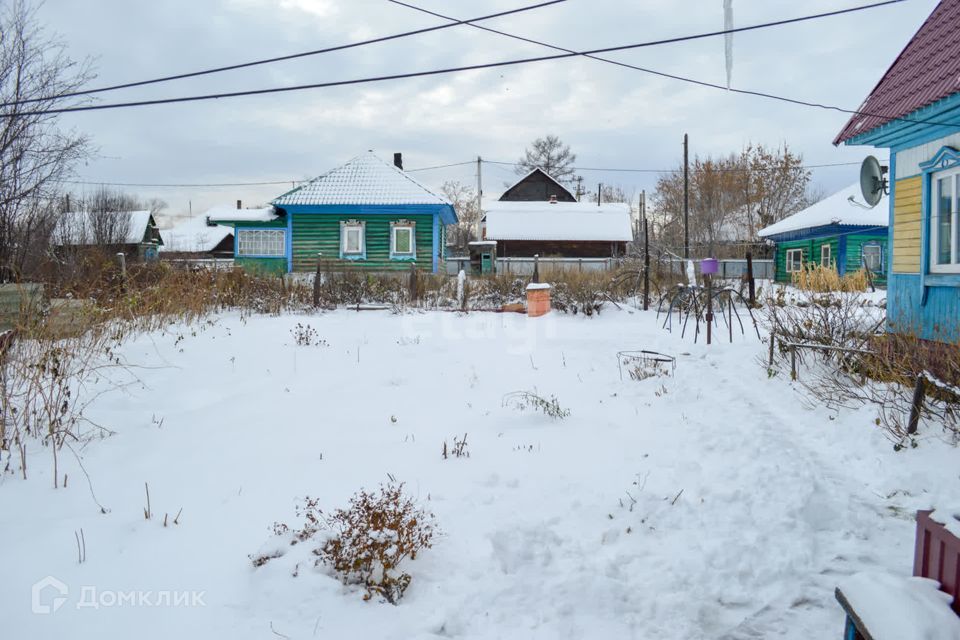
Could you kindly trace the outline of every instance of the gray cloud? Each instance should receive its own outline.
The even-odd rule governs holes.
[[[90,134],[101,153],[80,171],[83,179],[114,182],[237,182],[305,179],[322,172],[369,148],[385,157],[402,150],[409,168],[475,159],[514,161],[528,141],[550,131],[572,145],[581,166],[668,168],[680,161],[682,133],[690,133],[692,152],[702,155],[733,152],[748,142],[791,145],[811,163],[858,161],[869,149],[836,149],[829,143],[847,116],[694,86],[590,60],[575,59],[368,85],[226,100],[68,115],[63,122]],[[378,0],[172,0],[153,2],[113,0],[47,0],[39,16],[67,42],[73,57],[95,56],[100,84],[132,80],[327,46],[436,24],[442,21]],[[919,0],[867,12],[735,36],[733,86],[856,108],[935,5],[935,0]],[[156,86],[103,94],[102,102],[317,82],[538,55],[549,51],[460,25],[444,31],[333,54]],[[571,0],[563,4],[491,21],[490,26],[575,49],[609,46],[723,28],[722,0],[651,1]],[[722,37],[610,55],[631,64],[725,84]],[[198,211],[222,201],[263,202],[285,190],[282,186],[209,189],[130,189],[144,195],[166,198],[173,212]],[[818,0],[798,3],[734,0],[736,23],[741,25],[837,8],[837,2]],[[520,6],[522,2],[423,1],[422,6],[464,18]],[[654,188],[656,175],[582,172],[588,185],[609,181],[636,190]],[[817,170],[814,181],[829,192],[855,180],[857,167]],[[416,174],[428,185],[438,186],[445,179],[475,180],[472,165]],[[484,166],[486,191],[497,191],[512,174],[509,167]]]

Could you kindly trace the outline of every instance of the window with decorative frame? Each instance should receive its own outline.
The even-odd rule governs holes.
[[[416,257],[415,234],[415,223],[405,220],[391,221],[391,232],[390,253],[391,259],[412,259]]]
[[[340,257],[350,259],[361,259],[365,257],[365,223],[354,220],[341,221]]]
[[[929,271],[933,273],[960,273],[960,207],[957,202],[960,195],[960,168],[952,168],[944,171],[933,173],[931,177],[931,214],[930,218]]]
[[[803,268],[803,254],[802,249],[787,249],[785,256],[785,265],[787,273],[800,272]]]
[[[282,229],[237,229],[237,257],[282,257],[286,255],[286,231]]]
[[[828,243],[821,245],[821,252],[820,263],[822,267],[828,268],[832,266],[832,246]]]
[[[883,247],[878,243],[871,243],[862,245],[861,253],[863,266],[867,269],[873,272],[878,272],[882,271],[883,265]]]

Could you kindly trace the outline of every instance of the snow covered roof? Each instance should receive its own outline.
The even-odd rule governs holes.
[[[888,227],[889,211],[888,196],[883,196],[878,204],[871,209],[866,209],[858,182],[818,202],[803,210],[759,231],[758,236],[768,237],[799,230],[834,224],[870,227]],[[855,198],[857,205],[849,201],[851,196]]]
[[[433,192],[393,165],[382,160],[369,152],[354,158],[340,166],[275,199],[272,204],[279,206],[292,205],[406,205],[413,204],[436,205],[450,205],[449,201]]]
[[[247,209],[240,209],[227,205],[220,205],[214,207],[207,212],[205,217],[212,222],[270,222],[280,219],[273,206],[269,206],[261,208]]]
[[[110,235],[108,228],[114,224],[128,224],[124,222],[106,222],[98,224],[100,214],[94,214],[84,211],[64,212],[58,217],[54,232],[54,243],[59,246],[77,246],[98,244],[97,236]],[[137,244],[143,242],[150,227],[155,226],[150,210],[142,211],[118,212],[103,213],[104,218],[115,214],[119,218],[125,217],[129,219],[129,224],[123,231],[125,237],[117,244]]]
[[[484,203],[486,226],[486,237],[492,240],[616,241],[629,241],[633,239],[629,205],[622,203],[604,203],[599,206],[595,203],[536,202],[492,201]]]
[[[946,0],[940,2],[891,65],[855,114],[849,120],[834,140],[834,145],[844,142],[948,97],[958,92],[958,77],[960,73],[960,56],[956,55],[960,47],[960,0]]]
[[[159,231],[164,243],[160,250],[166,252],[188,252],[205,253],[211,251],[226,238],[232,236],[234,230],[228,226],[207,224],[207,215],[201,215],[187,220],[169,229]]]

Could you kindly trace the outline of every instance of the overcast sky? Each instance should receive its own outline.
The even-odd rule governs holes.
[[[860,161],[869,148],[833,148],[831,141],[848,115],[704,88],[588,59],[568,59],[433,77],[243,98],[66,115],[63,122],[90,135],[99,155],[80,170],[82,181],[145,183],[205,183],[302,180],[317,175],[370,148],[387,160],[400,150],[409,169],[476,159],[516,162],[528,141],[552,132],[571,145],[580,167],[672,168],[682,160],[682,134],[690,134],[691,156],[736,152],[749,142],[775,146],[785,141],[811,164]],[[314,49],[435,25],[444,21],[380,0],[46,0],[39,18],[64,39],[73,58],[93,57],[100,86]],[[856,109],[935,5],[935,0],[910,0],[899,5],[735,35],[732,86]],[[342,52],[102,95],[103,102],[304,84],[550,54],[549,50],[462,25],[445,30]],[[487,26],[578,50],[626,44],[722,29],[722,0],[568,0],[563,3],[490,21]],[[614,54],[608,57],[657,70],[720,84],[726,83],[722,36]],[[169,213],[200,212],[218,203],[263,204],[287,189],[281,186],[198,188],[129,188],[140,196],[166,199]],[[868,2],[839,0],[734,0],[735,24],[739,26],[853,6]],[[410,0],[414,4],[463,19],[523,6],[522,0]],[[598,182],[619,184],[628,191],[653,190],[657,174],[580,171],[593,190]],[[438,187],[447,179],[476,184],[475,165],[414,173],[427,186]],[[857,166],[814,170],[814,182],[828,193],[857,180]],[[489,196],[514,177],[511,167],[484,165],[484,190]]]

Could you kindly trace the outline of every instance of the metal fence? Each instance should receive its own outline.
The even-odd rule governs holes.
[[[591,272],[611,270],[622,264],[622,260],[614,258],[572,258],[540,257],[539,261],[541,272],[556,270]],[[532,257],[496,258],[497,273],[528,276],[533,274],[534,261]],[[725,259],[719,261],[717,277],[723,279],[739,279],[748,272],[746,259]],[[659,263],[653,262],[650,271],[686,276],[686,262],[679,259],[662,259]],[[775,274],[775,262],[769,259],[753,259],[753,271],[755,279],[773,279]],[[468,257],[448,257],[446,261],[446,274],[455,275],[461,270],[470,272],[470,261]],[[700,273],[700,260],[694,260],[696,272]]]
[[[542,273],[553,271],[563,271],[594,272],[610,270],[620,265],[622,260],[614,258],[572,258],[540,257],[539,262],[539,267]],[[496,262],[496,272],[502,274],[532,276],[534,268],[534,257],[515,257],[505,258],[497,257]],[[468,257],[448,257],[446,261],[446,274],[455,275],[461,270],[470,272],[470,261]]]
[[[743,259],[726,259],[719,261],[717,277],[721,279],[739,279],[747,273],[747,261]],[[775,273],[775,264],[773,260],[767,259],[753,259],[753,277],[758,280],[765,279],[773,280]],[[682,276],[686,275],[686,265],[684,260],[678,259],[666,259],[659,262],[661,272],[670,273]],[[700,260],[693,260],[698,276],[700,272]],[[656,270],[658,265],[651,265],[652,270]]]

